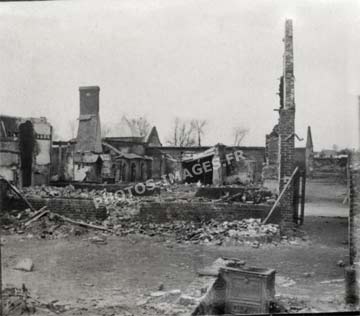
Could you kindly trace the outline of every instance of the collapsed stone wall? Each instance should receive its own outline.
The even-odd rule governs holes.
[[[139,220],[146,222],[153,222],[158,223],[176,221],[174,220],[194,221],[196,222],[207,221],[214,219],[218,221],[227,221],[240,220],[248,218],[257,218],[264,219],[270,210],[271,205],[261,204],[257,205],[237,203],[230,204],[226,203],[217,203],[195,202],[191,203],[185,202],[153,202],[149,203],[142,203],[140,206]],[[273,217],[271,222],[274,223],[279,222],[279,217]]]
[[[76,220],[93,221],[100,220],[104,220],[107,216],[107,212],[106,208],[101,206],[97,207],[92,199],[74,198],[59,198],[57,197],[51,198],[29,197],[28,200],[35,209],[39,209],[45,206],[51,211],[68,217]],[[6,199],[3,204],[3,211],[14,209],[23,210],[29,207],[21,200],[17,198],[13,198],[11,199]]]

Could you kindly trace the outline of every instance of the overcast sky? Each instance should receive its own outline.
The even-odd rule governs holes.
[[[0,87],[0,113],[9,115],[30,116],[46,116],[63,139],[71,137],[69,122],[79,116],[79,85],[100,85],[100,114],[102,122],[117,122],[124,113],[130,117],[145,115],[152,124],[156,125],[163,144],[169,135],[174,117],[207,119],[208,123],[204,144],[232,143],[232,127],[241,126],[251,129],[244,145],[264,146],[265,136],[277,121],[278,115],[273,109],[278,107],[278,79],[282,73],[283,38],[285,18],[292,18],[294,23],[296,126],[297,135],[305,138],[307,126],[311,125],[315,149],[331,148],[334,143],[342,147],[357,147],[357,96],[360,92],[360,1],[309,1],[171,0],[137,0],[87,1],[68,1],[0,3],[0,64],[2,83]]]

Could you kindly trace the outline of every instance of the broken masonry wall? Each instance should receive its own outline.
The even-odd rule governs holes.
[[[8,179],[15,182],[19,186],[24,185],[23,180],[24,167],[21,161],[26,162],[29,164],[27,172],[29,173],[27,181],[27,185],[48,184],[50,179],[51,155],[52,131],[52,127],[44,117],[36,118],[29,118],[5,116],[0,116],[0,120],[7,135],[7,137],[2,137],[0,141],[1,145],[1,152],[4,153],[0,162],[1,173]],[[26,123],[29,127],[31,124],[34,135],[33,139],[34,143],[31,152],[31,157],[22,157],[21,136],[21,126],[26,126]],[[7,164],[10,158],[11,162],[11,167],[3,165],[3,161]]]
[[[265,154],[266,158],[266,162],[270,165],[277,165],[279,162],[279,129],[278,125],[275,125],[271,133],[267,135],[266,136]]]
[[[279,129],[278,125],[275,125],[271,133],[266,136],[265,140],[266,144],[265,149],[265,158],[266,162],[262,170],[262,181],[264,186],[269,188],[275,193],[279,194],[279,188],[278,184],[279,178],[279,164],[280,160],[279,143]]]
[[[9,181],[13,182],[16,185],[18,185],[20,174],[20,154],[19,149],[18,142],[12,138],[0,138],[0,175]]]
[[[69,142],[57,141],[53,143],[51,150],[51,181],[72,181],[74,177],[73,174],[73,157],[74,145]]]
[[[271,205],[261,204],[256,205],[252,204],[235,203],[229,204],[228,203],[198,202],[187,203],[181,202],[145,202],[140,205],[139,219],[144,222],[160,223],[171,222],[176,220],[191,221],[197,222],[206,221],[213,219],[220,221],[228,221],[241,220],[247,218],[257,218],[264,219],[271,209]],[[274,216],[271,222],[276,223],[280,221],[279,217]]]
[[[255,179],[255,174],[256,162],[252,160],[239,160],[241,161],[237,161],[230,164],[230,168],[229,175],[226,176],[224,182],[226,184],[251,184],[256,182]]]
[[[240,150],[242,151],[244,156],[250,161],[252,165],[254,161],[253,170],[253,180],[256,184],[261,182],[261,176],[263,167],[265,160],[265,148],[263,147],[244,147],[240,146],[238,147],[228,147],[226,148],[226,152],[234,152]]]
[[[231,151],[226,147],[226,160],[228,156],[230,158],[227,162],[226,174],[224,178],[224,184],[248,184],[256,182],[256,176],[255,178],[256,168],[256,161],[252,160],[247,157],[245,157],[243,153],[240,155],[238,150],[236,154]]]
[[[28,201],[33,205],[35,209],[39,209],[45,206],[51,211],[70,218],[77,220],[91,221],[102,220],[106,219],[107,215],[107,211],[105,207],[96,206],[93,199],[76,198],[61,198],[57,197],[49,198],[42,198],[33,196],[35,197],[27,197]],[[24,210],[29,207],[21,200],[17,198],[13,198],[15,199],[8,200],[4,206],[4,210],[9,210],[13,209]]]
[[[34,159],[33,178],[32,184],[37,185],[48,184],[50,180],[51,158],[52,136],[52,126],[47,122],[45,118],[32,119],[35,135],[36,147],[36,151]]]

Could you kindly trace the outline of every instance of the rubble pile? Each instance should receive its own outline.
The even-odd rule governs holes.
[[[35,313],[35,306],[37,302],[30,297],[28,291],[24,285],[23,285],[22,289],[17,288],[13,287],[7,287],[2,291],[3,309],[3,314],[6,316],[14,316],[26,314],[31,314]]]
[[[156,224],[154,223],[143,223],[135,221],[128,222],[117,225],[114,228],[117,234],[123,235],[136,234],[142,234],[152,236],[174,237],[177,242],[183,242],[197,244],[208,244],[221,245],[228,242],[242,243],[246,242],[265,243],[281,239],[279,226],[275,224],[270,224],[262,225],[260,219],[252,219],[219,222],[215,220],[207,222],[200,223],[181,221],[176,221],[169,223]]]
[[[165,237],[180,242],[199,244],[209,244],[220,245],[228,243],[251,243],[256,248],[262,243],[268,243],[281,240],[280,231],[278,225],[271,224],[263,225],[260,219],[247,219],[221,222],[214,219],[204,222],[182,221],[175,221],[167,223],[152,223],[139,221],[140,202],[156,202],[169,199],[169,195],[173,195],[175,199],[179,199],[178,195],[185,199],[196,200],[192,186],[181,186],[177,193],[169,188],[166,196],[149,196],[145,197],[127,196],[125,199],[123,195],[105,191],[107,189],[99,190],[76,189],[71,185],[64,187],[38,186],[25,188],[20,192],[27,198],[35,196],[45,198],[69,198],[92,199],[96,207],[105,207],[107,211],[107,218],[101,222],[90,222],[88,226],[101,225],[101,229],[118,235],[125,236],[132,234],[139,234],[151,236]],[[64,220],[56,214],[49,210],[47,214],[42,215],[29,225],[25,223],[37,214],[27,209],[25,211],[10,211],[2,221],[5,230],[11,233],[26,234],[30,237],[34,235],[47,239],[55,239],[70,236],[80,236],[87,232],[88,228],[82,227],[80,223],[74,223]]]
[[[33,211],[32,213],[29,208],[24,211],[19,213],[19,211],[15,210],[6,214],[6,218],[2,216],[2,224],[3,233],[7,233],[11,234],[15,233],[20,235],[24,235],[25,237],[30,239],[36,236],[42,239],[54,239],[63,238],[69,236],[81,236],[87,232],[86,228],[71,224],[66,222],[50,213],[43,216],[29,225],[25,226],[26,221],[33,216]],[[4,222],[4,218],[7,220]]]
[[[47,315],[53,313],[58,314],[66,311],[66,307],[57,303],[57,300],[53,301],[49,303],[44,303],[37,300],[32,297],[29,292],[24,283],[21,288],[10,286],[5,287],[2,292],[3,316],[15,316],[37,314],[41,311]]]
[[[45,185],[39,186],[25,187],[21,189],[22,194],[27,198],[33,197],[50,198],[54,197],[65,198],[93,199],[98,198],[103,198],[104,200],[113,198],[117,195],[115,193],[107,192],[105,188],[101,190],[82,188],[77,189],[71,184],[64,187],[46,186]],[[118,200],[122,199],[119,195]]]

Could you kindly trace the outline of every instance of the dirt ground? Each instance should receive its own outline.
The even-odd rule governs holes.
[[[276,269],[276,295],[302,301],[305,305],[319,311],[326,311],[344,309],[344,268],[338,264],[341,259],[346,265],[348,259],[347,236],[347,217],[306,216],[304,225],[300,228],[308,234],[308,241],[274,245],[263,245],[256,249],[248,246],[214,246],[187,244],[180,244],[163,240],[158,237],[131,236],[125,237],[114,236],[108,237],[106,244],[92,244],[88,239],[92,234],[53,240],[43,240],[22,235],[3,236],[3,283],[19,286],[24,282],[33,297],[43,302],[58,300],[57,304],[66,305],[67,311],[62,315],[162,315],[161,310],[151,310],[138,303],[163,286],[165,290],[177,289],[184,291],[197,275],[197,270],[210,264],[220,256],[243,259],[249,265]],[[308,196],[307,206],[316,209],[317,204],[323,205],[325,211],[328,202],[334,209],[343,207],[339,199],[327,201],[327,195],[346,190],[342,186],[326,194],[328,188],[320,186]],[[12,269],[18,260],[26,257],[31,258],[35,266],[33,272],[25,272]],[[324,193],[325,198],[316,199],[315,192]],[[37,314],[46,314],[45,309]]]

